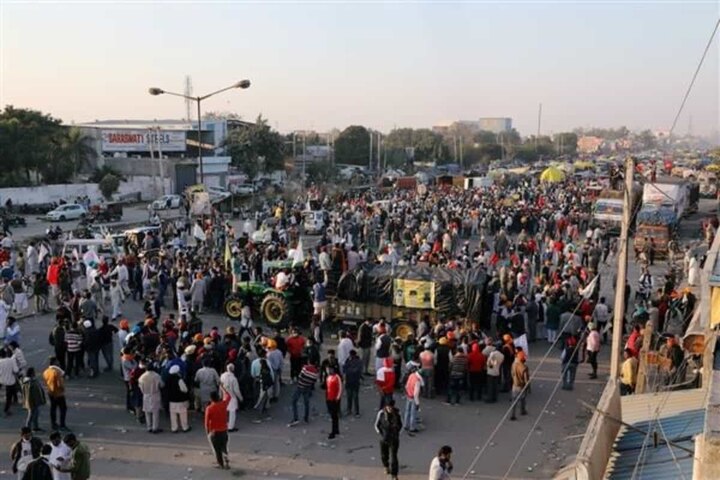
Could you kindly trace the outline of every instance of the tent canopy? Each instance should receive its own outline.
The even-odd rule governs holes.
[[[543,171],[540,177],[540,181],[551,183],[555,183],[563,181],[565,178],[565,173],[561,170],[555,167],[550,167]]]

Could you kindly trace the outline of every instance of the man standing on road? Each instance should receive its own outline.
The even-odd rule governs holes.
[[[414,435],[417,431],[417,416],[419,408],[420,397],[423,386],[423,379],[416,366],[410,366],[409,374],[404,387],[406,404],[405,408],[404,419],[405,428],[409,435]]]
[[[308,363],[304,365],[298,377],[296,389],[293,395],[292,401],[293,421],[287,426],[291,427],[298,424],[298,414],[297,403],[302,396],[304,405],[304,422],[309,424],[309,405],[314,386],[319,374],[315,359],[309,359]]]
[[[586,351],[589,365],[591,365],[592,371],[589,375],[589,379],[596,379],[597,375],[598,363],[597,358],[600,350],[601,338],[596,325],[592,321],[588,325],[589,331],[585,342],[586,344]]]
[[[54,357],[50,357],[48,367],[43,373],[43,378],[46,384],[48,396],[50,400],[50,409],[51,427],[53,431],[59,428],[66,429],[66,421],[67,405],[65,397],[65,384],[64,373],[58,364],[58,360]],[[60,413],[60,424],[57,423],[57,409]]]
[[[364,322],[360,326],[358,330],[358,346],[361,350],[361,358],[363,366],[363,373],[366,375],[371,375],[369,368],[372,351],[373,342],[372,323],[371,318],[366,318]]]
[[[17,375],[19,371],[18,365],[14,358],[8,356],[6,349],[0,347],[0,386],[5,386],[5,402],[4,413],[7,418],[11,413],[10,408],[17,391]]]
[[[363,366],[361,360],[357,354],[357,350],[351,349],[349,353],[349,357],[344,363],[342,367],[343,376],[345,381],[346,394],[347,400],[347,415],[350,416],[354,410],[355,417],[359,417],[359,392],[361,383]]]
[[[378,411],[375,423],[375,430],[381,437],[380,443],[381,459],[384,467],[387,474],[391,475],[393,480],[397,479],[399,466],[397,454],[399,447],[399,437],[403,426],[401,417],[397,408],[395,408],[395,402],[391,399],[383,408]]]
[[[223,399],[221,400],[217,391],[211,392],[210,397],[211,402],[207,407],[205,411],[205,429],[214,452],[220,469],[229,469],[228,438],[228,434],[227,430],[228,424],[228,416],[227,407],[230,401],[230,395],[223,390]]]
[[[41,447],[41,456],[29,463],[25,472],[21,480],[54,480],[53,471],[48,458],[52,451],[52,445],[46,444]]]
[[[146,418],[146,425],[148,433],[159,433],[162,431],[159,427],[159,414],[162,403],[161,394],[161,389],[163,386],[162,378],[157,372],[155,367],[151,364],[149,364],[146,371],[138,378],[138,386],[142,395],[142,408]]]
[[[39,458],[42,446],[41,438],[33,437],[31,428],[27,427],[21,427],[21,438],[11,447],[10,458],[12,462],[12,472],[17,475],[18,480],[22,480],[24,474],[30,462],[34,459]]]
[[[58,471],[70,473],[72,480],[88,480],[91,474],[90,463],[90,453],[86,446],[78,441],[74,434],[67,434],[64,439],[64,443],[72,449],[70,465],[67,467],[57,468]]]
[[[521,415],[527,415],[526,404],[526,397],[529,390],[529,370],[526,364],[526,353],[518,348],[515,360],[512,365],[511,369],[512,385],[511,395],[513,401],[510,420],[517,420],[515,415],[517,404],[520,403]]]
[[[328,436],[329,439],[333,439],[340,434],[339,429],[339,416],[342,393],[342,380],[336,371],[336,367],[330,365],[327,369],[328,374],[325,381],[326,389],[326,402],[328,413],[331,416],[332,426],[331,432]]]

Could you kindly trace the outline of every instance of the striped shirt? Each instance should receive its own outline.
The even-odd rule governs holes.
[[[70,331],[65,334],[65,340],[67,347],[68,352],[79,352],[81,349],[83,338],[81,334],[75,331]]]
[[[307,364],[302,369],[298,378],[297,385],[298,389],[307,390],[312,390],[316,381],[317,381],[319,373],[317,367]]]
[[[467,372],[468,363],[467,356],[463,353],[460,352],[453,356],[451,363],[450,370],[450,378],[464,378]]]

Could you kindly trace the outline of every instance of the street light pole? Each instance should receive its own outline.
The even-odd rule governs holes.
[[[203,96],[199,96],[195,97],[177,93],[166,91],[162,89],[153,87],[148,90],[149,94],[155,96],[165,94],[175,96],[194,101],[197,103],[198,123],[197,127],[198,139],[198,160],[200,171],[200,183],[204,183],[204,173],[202,153],[202,145],[201,106],[202,101],[215,95],[234,88],[246,89],[250,87],[251,83],[249,80],[245,79],[238,82],[230,86],[216,91]]]
[[[198,126],[197,124],[198,146],[198,159],[200,171],[200,183],[203,184],[204,182],[204,171],[202,153],[202,143],[201,112],[201,98],[197,96],[196,100],[197,104]]]

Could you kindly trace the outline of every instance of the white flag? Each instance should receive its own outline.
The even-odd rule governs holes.
[[[39,258],[38,262],[41,263],[42,263],[44,258],[49,254],[49,252],[45,245],[46,244],[41,244],[38,257]]]
[[[204,241],[206,240],[206,236],[204,232],[200,226],[196,224],[195,223],[193,230],[193,237],[200,241]]]
[[[585,288],[580,288],[579,292],[585,299],[589,299],[591,296],[597,285],[599,275],[596,275],[593,279]]]
[[[300,239],[294,252],[293,262],[293,266],[298,265],[302,265],[304,262],[304,255],[303,248],[302,239]]]

